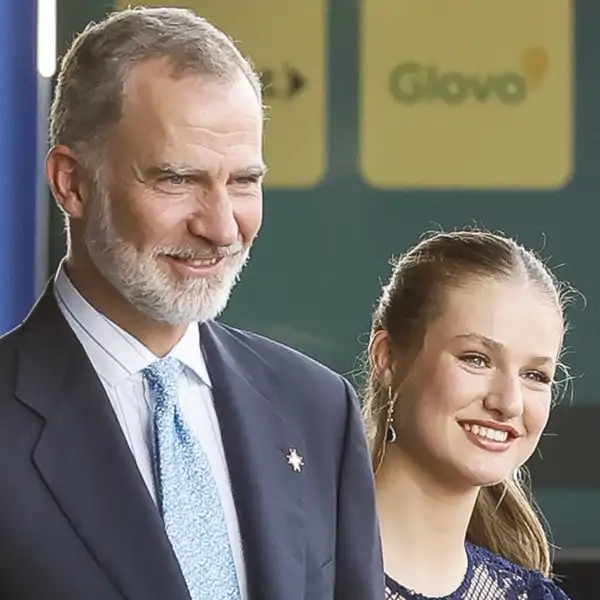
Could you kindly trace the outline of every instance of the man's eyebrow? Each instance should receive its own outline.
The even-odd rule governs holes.
[[[186,164],[174,162],[163,162],[156,165],[152,165],[142,170],[145,177],[155,177],[160,175],[171,174],[194,177],[199,179],[211,177],[211,173],[209,169],[204,169],[190,166]],[[264,177],[267,171],[266,165],[262,164],[257,164],[236,170],[232,175],[235,177],[246,176],[254,176],[258,178]]]
[[[267,171],[268,170],[266,166],[261,164],[262,165],[253,165],[239,169],[235,170],[232,174],[233,177],[245,176],[249,176],[264,177]]]
[[[209,174],[209,170],[190,166],[182,163],[170,162],[164,162],[141,169],[146,176],[154,176],[168,174],[174,174],[186,176],[207,177]]]

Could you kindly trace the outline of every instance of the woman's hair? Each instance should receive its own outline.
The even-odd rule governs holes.
[[[384,287],[372,319],[371,340],[378,331],[384,330],[389,334],[391,358],[394,362],[393,382],[396,392],[408,375],[410,365],[421,349],[428,324],[440,314],[444,307],[445,292],[473,281],[490,279],[527,281],[541,292],[563,317],[564,297],[561,287],[547,267],[530,251],[505,236],[481,230],[469,230],[435,234],[423,240],[395,262],[390,280]],[[512,477],[498,484],[482,488],[478,496],[466,537],[473,543],[483,546],[513,562],[549,574],[551,570],[548,539],[535,507],[523,474],[519,471]],[[364,394],[363,411],[375,472],[379,468],[385,451],[389,397],[387,387],[382,384],[374,364],[371,364]],[[408,358],[408,364],[398,373],[399,357]]]

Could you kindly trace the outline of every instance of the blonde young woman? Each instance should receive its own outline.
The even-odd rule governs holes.
[[[440,233],[421,242],[399,260],[375,310],[369,348],[370,376],[363,408],[372,449],[386,576],[387,600],[569,600],[550,578],[549,542],[518,471],[535,450],[548,419],[565,326],[560,291],[551,273],[533,254],[509,239],[485,231]]]

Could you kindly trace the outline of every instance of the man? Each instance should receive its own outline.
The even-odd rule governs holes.
[[[213,319],[223,310],[261,224],[263,163],[261,89],[256,75],[226,35],[189,11],[167,8],[122,11],[87,29],[74,41],[61,66],[51,118],[52,147],[47,160],[47,180],[67,220],[68,254],[27,321],[0,341],[0,597],[23,600],[318,600],[382,600],[383,578],[370,463],[354,393],[344,379],[301,354],[260,336],[221,325]]]

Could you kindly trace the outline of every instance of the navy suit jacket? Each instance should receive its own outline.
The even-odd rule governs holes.
[[[51,284],[23,324],[0,339],[0,597],[4,600],[189,600],[189,595],[157,510],[144,484],[103,387],[85,353],[54,301]],[[201,339],[210,374],[241,532],[251,600],[380,600],[384,599],[382,564],[371,471],[356,396],[344,378],[299,353],[267,339],[214,322],[201,325]],[[301,471],[295,471],[285,458],[292,447],[305,460]]]

